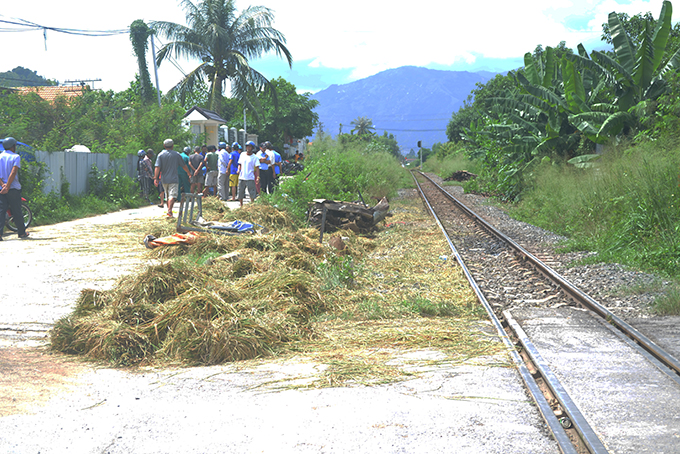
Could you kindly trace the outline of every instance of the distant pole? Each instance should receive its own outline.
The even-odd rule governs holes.
[[[244,129],[244,142],[247,142],[247,132],[246,117],[246,113],[247,109],[248,108],[244,107],[243,116],[244,114]]]
[[[417,145],[419,149],[420,163],[420,167],[422,172],[422,141],[418,141]]]
[[[161,101],[159,85],[158,73],[156,59],[155,45],[154,42],[153,34],[152,32],[150,36],[151,38],[151,42],[153,61],[154,67],[155,77],[157,92],[157,98],[159,107],[161,107]]]

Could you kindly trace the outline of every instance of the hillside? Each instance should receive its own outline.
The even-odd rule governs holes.
[[[342,123],[342,132],[349,133],[352,128],[351,122],[362,115],[373,120],[377,133],[382,135],[385,130],[395,135],[404,152],[416,147],[418,141],[422,140],[424,147],[431,147],[434,143],[447,141],[445,130],[452,113],[458,110],[478,82],[485,82],[494,77],[495,73],[483,71],[472,73],[465,71],[443,71],[410,66],[406,66],[385,71],[361,80],[341,85],[333,85],[311,96],[319,101],[319,105],[316,109],[325,132],[334,136],[338,134]]]
[[[47,79],[37,74],[37,72],[19,66],[10,71],[0,72],[0,87],[38,86],[46,86],[57,85],[56,81]]]

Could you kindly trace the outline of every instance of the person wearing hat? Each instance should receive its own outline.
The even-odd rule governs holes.
[[[253,141],[246,142],[246,153],[241,153],[238,164],[239,175],[238,178],[238,199],[240,203],[240,206],[243,206],[243,200],[245,196],[245,190],[247,189],[250,195],[251,202],[257,198],[256,182],[258,182],[260,178],[260,161],[255,153],[256,145]]]
[[[260,192],[263,192],[271,194],[273,187],[273,177],[274,155],[272,151],[267,148],[264,142],[260,144],[260,150],[257,155],[260,162],[260,176],[261,180],[260,187]]]
[[[229,189],[229,171],[228,166],[230,159],[230,153],[228,145],[224,142],[219,142],[218,147],[219,148],[218,153],[219,157],[218,164],[218,192],[220,200],[227,201]]]
[[[12,137],[8,137],[1,142],[4,149],[0,155],[0,240],[2,240],[2,233],[4,229],[6,218],[6,213],[9,208],[12,213],[19,214],[14,216],[14,220],[18,231],[18,235],[21,240],[29,237],[23,221],[21,203],[21,185],[19,181],[18,174],[21,164],[21,159],[19,155],[15,153],[16,145],[17,141]]]
[[[178,196],[179,179],[178,174],[178,169],[182,168],[187,175],[190,176],[189,168],[184,163],[180,154],[173,150],[174,143],[172,139],[166,139],[164,142],[164,149],[157,157],[155,167],[155,172],[154,185],[162,184],[168,199],[168,208],[167,217],[173,217],[172,210],[174,203]]]
[[[239,170],[238,164],[241,153],[240,149],[241,149],[240,145],[236,141],[232,145],[232,152],[231,152],[228,164],[229,172],[229,186],[231,190],[231,201],[237,201],[238,178]]]

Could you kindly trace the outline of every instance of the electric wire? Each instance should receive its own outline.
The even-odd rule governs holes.
[[[54,27],[42,25],[23,19],[13,19],[15,20],[0,19],[0,23],[19,26],[20,27],[27,27],[24,29],[17,29],[16,31],[52,31],[60,33],[85,36],[98,37],[114,36],[129,33],[129,28],[113,30],[97,30],[75,29],[58,27]],[[14,30],[5,28],[1,31],[12,31]]]

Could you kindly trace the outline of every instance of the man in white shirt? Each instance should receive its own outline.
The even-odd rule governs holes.
[[[247,187],[250,196],[251,202],[255,200],[257,196],[256,182],[260,180],[260,161],[254,153],[256,146],[254,142],[250,141],[246,143],[246,153],[241,153],[238,164],[239,174],[238,185],[238,199],[240,203],[240,206],[243,206],[243,199],[245,196],[245,191]]]
[[[219,197],[222,201],[226,201],[228,199],[229,179],[229,174],[228,163],[230,159],[230,153],[228,145],[224,142],[218,142],[219,149],[218,153],[219,157],[218,164],[218,168],[219,172],[218,177],[218,191]]]

